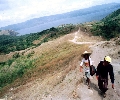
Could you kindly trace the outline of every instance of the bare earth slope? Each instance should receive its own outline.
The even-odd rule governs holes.
[[[120,45],[117,45],[115,44],[116,42],[112,40],[108,42],[106,41],[99,41],[102,40],[96,37],[89,37],[89,35],[78,30],[78,31],[70,35],[69,38],[65,38],[65,40],[71,42],[71,43],[75,43],[79,45],[82,44],[89,44],[91,49],[92,53],[91,57],[96,67],[99,62],[99,61],[103,59],[104,57],[104,56],[108,55],[112,57],[112,63],[114,68],[115,76],[115,87],[114,91],[111,87],[111,83],[109,81],[109,89],[107,92],[107,97],[105,98],[102,97],[102,95],[100,95],[100,92],[97,85],[97,81],[95,77],[96,76],[91,77],[91,89],[88,89],[86,84],[85,83],[85,78],[83,74],[84,73],[80,73],[79,68],[80,61],[78,61],[74,60],[74,61],[70,63],[67,69],[61,72],[49,77],[49,79],[45,79],[41,82],[40,78],[36,80],[23,86],[19,87],[18,92],[17,90],[17,88],[15,89],[11,89],[9,93],[7,93],[8,99],[15,100],[120,100],[120,57]],[[55,80],[58,83],[54,83]],[[75,66],[73,67],[71,69],[71,66]],[[17,92],[15,92],[13,91],[17,91]]]

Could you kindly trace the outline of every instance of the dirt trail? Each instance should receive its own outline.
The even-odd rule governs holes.
[[[115,87],[114,91],[111,87],[111,83],[109,81],[109,90],[107,92],[107,97],[105,98],[102,97],[102,95],[100,95],[100,92],[97,85],[97,81],[95,76],[91,77],[91,89],[88,89],[88,88],[85,82],[85,77],[82,72],[81,74],[79,71],[79,67],[80,61],[79,61],[75,70],[73,70],[68,73],[63,81],[55,87],[47,97],[43,97],[43,100],[120,100],[120,89],[117,88],[120,87],[120,82],[118,82],[119,78],[119,76],[118,72],[120,69],[118,66],[120,66],[120,63],[118,62],[113,62],[111,63],[114,65],[115,77],[117,81],[115,81]],[[111,51],[111,49],[115,49],[112,47],[110,50],[109,47],[103,48],[103,47],[107,41],[97,42],[93,40],[90,42],[78,41],[79,38],[83,38],[83,33],[81,31],[75,32],[73,40],[68,40],[70,41],[77,44],[91,44],[90,47],[91,50],[93,51],[91,57],[96,67],[100,60],[103,60],[103,57],[107,55],[109,55],[113,52],[109,52]],[[116,61],[116,59],[112,60],[115,61]],[[119,61],[120,59],[118,60]]]
[[[73,61],[76,65],[69,64],[69,66],[66,70],[55,75],[50,77],[49,79],[45,79],[42,83],[40,79],[36,80],[33,82],[25,85],[26,88],[22,90],[15,93],[12,92],[12,89],[8,95],[10,94],[10,100],[120,100],[120,65],[119,60],[120,62],[120,56],[115,57],[115,50],[116,46],[109,47],[110,44],[111,46],[111,43],[106,45],[106,41],[98,42],[93,38],[95,37],[89,37],[89,35],[85,35],[86,36],[86,40],[89,40],[85,42],[84,43],[84,33],[79,30],[77,31],[79,32],[74,33],[74,37],[73,40],[68,40],[71,42],[78,44],[90,44],[90,49],[93,51],[91,57],[96,67],[99,62],[99,61],[103,59],[104,56],[109,55],[114,57],[112,63],[114,67],[115,77],[116,81],[115,82],[115,87],[114,91],[111,87],[111,83],[109,81],[109,89],[107,92],[107,97],[105,98],[102,97],[99,92],[100,92],[97,85],[97,81],[95,76],[91,77],[91,89],[88,89],[88,88],[85,82],[85,78],[84,74],[79,72],[79,67],[80,61]],[[52,81],[61,79],[62,75],[66,73],[68,70],[69,72],[67,73],[67,74],[64,79],[65,80],[60,80],[59,83],[54,84],[54,86],[49,85]],[[70,70],[68,69],[71,68],[71,66],[75,66],[76,67]],[[113,45],[115,44],[112,41]],[[46,85],[46,87],[43,86]],[[119,52],[119,49],[118,50]]]
[[[88,39],[84,40],[84,33],[80,31],[80,29],[76,32],[75,33],[74,38],[72,40],[68,40],[76,44],[92,44],[96,42],[97,41],[91,41],[93,40],[89,41],[88,40],[90,39],[86,40]],[[88,38],[90,37],[86,35]],[[82,41],[77,41],[80,40]],[[78,36],[78,34],[79,34],[79,35]]]

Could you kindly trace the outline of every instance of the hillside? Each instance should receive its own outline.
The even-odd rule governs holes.
[[[94,35],[101,36],[104,38],[109,40],[110,39],[115,37],[120,36],[120,9],[119,9],[115,11],[104,18],[100,21],[93,24],[91,28],[91,31]]]
[[[115,3],[111,3],[109,4],[99,5],[92,7],[84,9],[80,9],[80,10],[73,11],[66,13],[54,15],[41,17],[39,18],[32,19],[25,22],[12,25],[7,26],[5,27],[1,27],[0,29],[4,29],[6,30],[11,29],[15,31],[16,31],[22,35],[30,33],[34,33],[42,31],[48,29],[52,27],[56,27],[63,24],[75,24],[87,22],[94,21],[98,21],[107,16],[107,15],[120,8],[120,4]]]
[[[60,27],[55,28],[53,27],[49,29],[44,30],[40,32],[30,34],[21,36],[12,36],[4,35],[0,36],[0,45],[1,43],[0,50],[0,54],[6,54],[14,51],[18,51],[33,47],[36,47],[40,45],[45,42],[47,42],[51,40],[55,39],[63,35],[68,34],[71,32],[75,31],[75,30],[79,28],[75,25],[69,24],[67,25],[63,25]]]
[[[35,47],[41,45],[43,43],[48,41],[59,37],[59,36],[67,34],[74,31],[79,28],[80,26],[82,31],[86,31],[93,34],[94,35],[98,36],[102,36],[104,38],[108,40],[115,37],[120,36],[120,22],[119,24],[120,16],[120,9],[118,9],[101,20],[100,21],[87,23],[75,25],[71,24],[62,25],[56,28],[53,27],[49,29],[44,30],[40,32],[34,33],[27,35],[20,36],[14,37],[4,36],[0,36],[0,45],[1,43],[0,49],[0,53],[8,53],[13,51],[17,51],[26,49],[30,47]]]
[[[41,32],[34,33],[21,36],[12,36],[4,35],[0,36],[0,94],[0,98],[6,98],[9,100],[51,100],[49,99],[56,100],[85,100],[100,100],[119,100],[120,96],[120,68],[119,69],[120,63],[120,49],[119,24],[119,9],[105,18],[98,22],[93,22],[82,24],[74,25],[72,24],[62,25],[56,28],[52,27]],[[115,76],[115,90],[111,89],[111,83],[109,83],[109,89],[107,92],[107,97],[103,98],[99,90],[97,85],[97,81],[95,77],[91,77],[91,89],[88,90],[85,83],[85,79],[84,74],[79,72],[79,66],[81,59],[81,54],[86,50],[91,51],[92,53],[91,57],[96,67],[100,60],[103,60],[104,56],[109,55],[112,59],[112,63],[114,68]],[[109,34],[106,32],[110,32]],[[114,35],[110,36],[114,33]],[[109,41],[106,40],[109,39]]]
[[[79,30],[77,31],[66,35],[49,42],[47,42],[43,44],[36,48],[31,49],[26,51],[24,55],[27,55],[34,51],[34,54],[31,55],[29,59],[36,59],[34,67],[34,69],[30,70],[27,72],[27,76],[23,75],[20,79],[18,78],[12,85],[5,88],[9,91],[5,94],[8,99],[23,100],[30,100],[30,99],[34,100],[38,99],[51,100],[49,99],[56,100],[80,100],[97,100],[109,100],[119,100],[120,96],[119,97],[120,92],[119,85],[120,87],[119,77],[119,73],[120,69],[118,66],[120,65],[119,61],[120,59],[119,55],[120,49],[114,49],[119,47],[119,44],[117,44],[117,41],[119,41],[119,38],[115,38],[114,40],[108,41],[104,41],[99,37],[94,36],[90,36],[85,32]],[[86,50],[92,51],[92,55],[91,56],[95,66],[97,65],[100,60],[102,60],[105,55],[110,55],[112,58],[112,64],[114,65],[115,77],[117,81],[115,81],[115,90],[111,90],[111,85],[109,82],[109,89],[107,93],[107,97],[105,98],[104,98],[100,95],[99,90],[97,86],[97,81],[95,77],[91,77],[91,89],[88,90],[84,80],[85,80],[83,75],[84,74],[79,72],[79,64],[81,60],[81,56],[80,55]],[[10,68],[13,69],[14,64],[12,64]],[[21,53],[25,51],[20,51]],[[15,63],[17,63],[17,58]],[[21,58],[20,56],[19,61]],[[97,54],[97,59],[96,57]]]

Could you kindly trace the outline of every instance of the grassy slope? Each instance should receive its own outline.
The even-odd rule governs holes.
[[[109,15],[105,17],[105,18],[98,22],[92,24],[92,26],[91,30],[94,35],[102,36],[104,38],[109,40],[110,39],[115,37],[120,36],[120,9],[116,10],[118,11],[115,11]]]
[[[27,52],[23,51],[20,53],[24,55],[21,55],[17,58],[13,58],[9,60],[5,63],[2,64],[5,65],[0,67],[1,74],[0,72],[1,92],[1,96],[7,90],[11,87],[16,87],[22,84],[24,84],[28,82],[28,81],[32,81],[38,78],[44,79],[48,74],[52,74],[57,73],[65,69],[67,67],[64,67],[70,63],[75,57],[79,57],[79,56],[84,50],[88,49],[87,45],[76,45],[65,40],[68,40],[65,38],[66,39],[62,40],[57,39],[53,41],[47,42],[42,45],[38,47],[33,49],[29,49]],[[63,36],[62,38],[64,38]]]
[[[11,87],[16,87],[22,84],[24,84],[28,82],[28,81],[32,81],[38,78],[44,79],[48,74],[52,74],[57,73],[60,71],[64,70],[69,63],[70,62],[76,57],[80,57],[79,56],[84,50],[88,49],[88,46],[86,45],[76,45],[69,42],[68,42],[66,38],[63,40],[59,40],[58,38],[53,41],[47,42],[42,44],[42,45],[35,48],[32,48],[24,51],[24,50],[19,52],[20,55],[16,58],[12,58],[4,63],[1,63],[0,66],[0,84],[1,96],[7,90]],[[93,23],[81,25],[81,30],[86,31],[90,31],[90,27],[92,27],[91,25],[95,24]],[[40,41],[34,41],[35,43]],[[98,32],[99,31],[95,31],[94,29],[94,32]],[[97,30],[98,30],[99,27],[97,27]],[[111,18],[110,21],[112,21]],[[100,26],[101,24],[101,23],[99,24]],[[98,25],[98,23],[96,24]],[[113,16],[112,17],[113,19]]]
[[[39,46],[40,45],[45,42],[47,42],[51,40],[55,39],[66,34],[70,34],[69,33],[74,31],[79,28],[75,25],[67,24],[69,25],[64,25],[60,27],[55,28],[53,27],[49,29],[44,30],[40,32],[28,34],[21,36],[8,36],[4,35],[0,36],[0,54],[7,54],[11,52],[23,50],[34,46],[35,47]]]

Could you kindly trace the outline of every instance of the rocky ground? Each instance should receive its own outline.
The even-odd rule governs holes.
[[[89,90],[85,82],[85,78],[84,74],[79,71],[79,67],[80,61],[76,61],[76,60],[73,61],[75,65],[72,63],[69,64],[68,69],[67,69],[62,72],[61,72],[49,77],[49,79],[45,79],[45,80],[41,82],[40,78],[31,83],[29,83],[23,86],[21,86],[22,88],[19,87],[19,91],[16,90],[18,89],[11,88],[10,92],[7,95],[9,100],[120,100],[120,57],[120,45],[116,45],[116,40],[106,41],[98,41],[99,37],[98,39],[94,39],[94,37],[89,37],[89,35],[84,35],[84,33],[79,30],[79,31],[73,34],[73,39],[71,40],[68,39],[68,41],[78,44],[90,44],[90,49],[92,52],[91,57],[95,66],[99,63],[100,60],[103,60],[104,56],[109,55],[112,59],[112,64],[114,68],[115,78],[115,89],[112,89],[111,84],[109,79],[109,84],[106,98],[102,98],[104,97],[101,95],[97,85],[97,81],[95,76],[91,76],[91,87]],[[58,81],[54,85],[50,85],[53,81],[57,81],[55,80],[60,80]],[[83,39],[86,37],[86,40]],[[63,76],[63,75],[65,75],[64,79]]]

